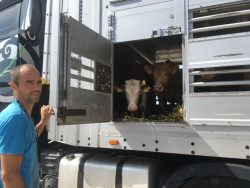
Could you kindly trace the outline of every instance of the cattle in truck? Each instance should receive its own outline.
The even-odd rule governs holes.
[[[127,110],[132,113],[137,112],[139,113],[141,118],[145,118],[145,113],[147,101],[147,94],[146,94],[149,90],[149,88],[146,84],[145,80],[139,81],[141,80],[131,79],[125,81],[125,93],[128,104],[127,106]]]
[[[164,62],[155,63],[152,65],[145,65],[144,68],[147,73],[153,75],[154,83],[153,89],[156,93],[160,110],[160,113],[164,113],[174,110],[172,109],[178,105],[182,105],[182,85],[181,72],[179,68],[179,65],[170,61],[171,60],[167,60]]]
[[[153,80],[152,75],[147,74],[143,68],[146,62],[141,59],[130,54],[127,54],[127,57],[119,56],[119,63],[114,64],[114,82],[113,89],[114,93],[113,94],[113,107],[114,119],[119,120],[124,119],[126,120],[131,118],[135,120],[136,119],[143,119],[151,115],[152,108],[151,104],[155,103],[155,98],[151,97],[151,92],[150,87],[151,89],[154,83]]]

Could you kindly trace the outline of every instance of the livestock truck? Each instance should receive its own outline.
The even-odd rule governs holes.
[[[48,125],[38,141],[40,147],[41,187],[78,188],[191,188],[250,188],[250,49],[250,0],[95,0],[0,0],[0,101],[1,109],[14,99],[8,84],[10,79],[9,71],[18,64],[29,63],[34,64],[41,73],[43,80],[43,89],[40,103],[36,105],[33,112],[34,122],[39,121],[39,106],[50,103],[55,109],[55,113],[51,118]],[[127,111],[127,104],[124,87],[125,81],[133,76],[142,75],[138,78],[145,85],[149,85],[148,75],[142,74],[144,65],[155,66],[158,62],[170,61],[178,67],[178,71],[182,75],[177,79],[171,81],[172,85],[166,92],[181,96],[182,100],[177,104],[169,98],[165,100],[168,114],[161,114],[158,95],[150,85],[145,93],[151,100],[151,106],[146,106],[149,116],[142,118]],[[181,90],[173,91],[177,83],[181,83]],[[176,114],[177,105],[181,114]],[[169,114],[174,115],[169,119]],[[153,85],[155,80],[151,78]]]

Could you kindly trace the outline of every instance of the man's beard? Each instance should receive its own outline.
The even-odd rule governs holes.
[[[35,103],[39,102],[40,98],[40,94],[42,93],[38,92],[32,92],[30,96],[27,98],[30,100],[31,104],[32,102]],[[36,93],[34,96],[33,93]]]
[[[24,97],[26,96],[22,94],[24,93],[20,93],[20,97],[24,100],[26,104],[32,104],[32,105],[38,102],[39,102],[40,98],[40,92],[38,91],[36,92],[32,92],[28,95],[29,94],[25,94],[28,96]]]

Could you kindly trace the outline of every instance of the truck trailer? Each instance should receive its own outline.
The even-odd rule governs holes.
[[[41,73],[43,81],[43,89],[40,102],[35,105],[33,112],[34,122],[39,122],[39,108],[46,103],[55,107],[55,112],[38,141],[40,148],[40,167],[41,187],[52,188],[183,188],[250,188],[250,51],[248,47],[250,40],[250,1],[246,0],[94,0],[0,0],[0,110],[14,99],[8,84],[10,70],[17,65],[27,63],[34,64]],[[156,81],[154,76],[145,71],[146,66],[154,67],[169,60],[174,65],[179,75],[170,81],[168,75],[161,75],[167,77],[169,87],[164,91],[164,95],[154,90]],[[147,100],[143,113],[129,112],[125,84],[128,79],[140,80],[140,95],[147,95]],[[176,96],[180,96],[181,100],[175,100]]]

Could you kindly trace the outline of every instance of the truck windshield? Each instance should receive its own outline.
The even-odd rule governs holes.
[[[19,27],[19,17],[21,4],[20,3],[4,10],[0,11],[0,35],[6,34],[7,33]]]

